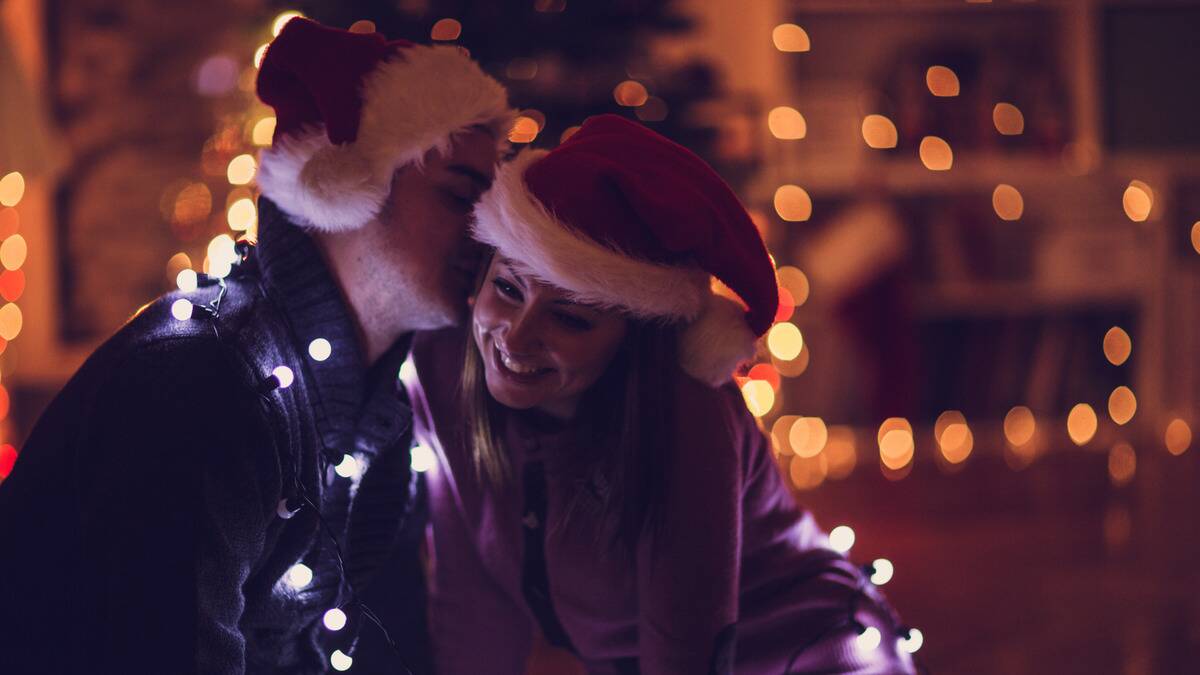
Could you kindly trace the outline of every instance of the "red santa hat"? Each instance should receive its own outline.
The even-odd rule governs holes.
[[[486,74],[460,47],[420,45],[405,41],[388,41],[378,33],[362,34],[329,28],[302,18],[291,19],[267,49],[260,67],[256,89],[261,100],[275,109],[277,119],[272,146],[261,153],[257,182],[263,194],[301,225],[331,232],[355,229],[376,216],[389,193],[394,171],[405,164],[418,163],[431,149],[448,150],[454,134],[475,126],[490,128],[503,145],[513,117],[503,87]]]
[[[567,291],[577,301],[620,309],[643,319],[666,319],[684,322],[680,347],[681,367],[695,378],[716,385],[727,381],[738,364],[754,355],[754,340],[769,328],[778,308],[778,288],[771,260],[754,223],[726,183],[697,155],[639,124],[612,114],[589,118],[575,134],[553,151],[526,150],[498,171],[495,182],[476,207],[475,236],[520,267],[520,271]],[[737,295],[741,302],[714,293],[714,278]]]

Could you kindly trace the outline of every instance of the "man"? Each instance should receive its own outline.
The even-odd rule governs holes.
[[[414,551],[421,529],[417,483],[410,469],[411,410],[396,377],[414,330],[451,326],[462,315],[476,265],[463,236],[473,203],[490,183],[511,117],[503,89],[457,48],[385,41],[379,34],[351,34],[295,18],[268,49],[259,74],[258,95],[277,112],[275,142],[260,158],[260,238],[226,279],[204,279],[196,291],[169,294],[143,310],[92,356],[51,405],[33,431],[0,497],[0,673],[312,673],[353,667],[359,635],[397,646],[391,663],[371,666],[371,672],[420,672],[424,662],[422,593]],[[411,610],[397,622],[379,621],[364,600],[373,579],[397,580]]]

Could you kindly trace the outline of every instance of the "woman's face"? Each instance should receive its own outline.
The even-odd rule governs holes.
[[[573,417],[580,395],[595,383],[612,361],[626,333],[627,321],[619,313],[572,302],[562,290],[519,274],[512,263],[497,254],[491,261],[473,308],[473,335],[485,366],[486,385],[492,397],[506,407],[517,409],[537,409],[561,418]]]

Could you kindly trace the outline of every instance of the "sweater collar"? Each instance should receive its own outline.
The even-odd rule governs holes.
[[[268,200],[261,197],[259,235],[256,255],[268,294],[285,315],[305,376],[301,379],[312,396],[316,426],[326,452],[334,459],[353,450],[372,455],[395,442],[408,428],[411,421],[411,410],[397,374],[408,353],[412,334],[403,334],[375,364],[369,368],[347,301],[313,239]]]

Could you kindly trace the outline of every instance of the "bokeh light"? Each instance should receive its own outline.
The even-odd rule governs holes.
[[[10,302],[0,307],[0,338],[7,341],[13,341],[20,333],[23,326],[23,315],[18,305],[14,303]]]
[[[780,415],[773,423],[771,427],[770,436],[772,447],[776,454],[786,456],[794,454],[789,438],[791,427],[799,417],[795,415]]]
[[[513,143],[530,143],[534,141],[541,130],[536,120],[529,116],[523,115],[517,117],[508,136],[508,140]]]
[[[296,563],[286,572],[284,578],[286,583],[294,590],[300,590],[308,586],[313,581],[313,572],[308,566],[302,563]]]
[[[1108,402],[1108,410],[1111,418],[1117,425],[1125,425],[1135,416],[1137,408],[1137,401],[1134,393],[1128,386],[1118,386],[1110,395]]]
[[[964,416],[958,411],[947,411],[941,414],[935,424],[935,439],[943,458],[951,464],[958,464],[966,460],[973,450],[974,438]]]
[[[171,306],[171,313],[174,318],[179,321],[186,321],[192,318],[194,307],[192,302],[186,299],[181,298],[174,301]]]
[[[443,18],[435,23],[431,30],[430,36],[433,41],[451,41],[456,40],[460,37],[462,30],[462,25],[458,20],[451,18]]]
[[[872,626],[868,626],[857,636],[856,641],[857,648],[863,652],[872,652],[881,645],[882,635],[878,628]]]
[[[1166,427],[1164,440],[1167,449],[1170,454],[1178,456],[1182,454],[1188,450],[1193,440],[1193,435],[1189,425],[1186,421],[1180,418],[1174,418]]]
[[[436,463],[436,457],[432,450],[425,444],[417,444],[411,449],[410,464],[411,469],[419,473],[423,473],[432,469]]]
[[[1024,118],[1022,112],[1014,105],[1006,102],[996,103],[993,109],[993,122],[996,129],[1000,134],[1008,136],[1021,135],[1024,130]]]
[[[830,546],[833,550],[843,554],[847,553],[854,545],[856,538],[855,532],[851,527],[844,525],[839,525],[831,530],[829,534],[829,542]]]
[[[1112,327],[1106,333],[1103,339],[1103,350],[1107,359],[1111,364],[1119,366],[1125,363],[1131,354],[1132,350],[1132,342],[1128,333],[1120,327]]]
[[[1088,443],[1095,436],[1098,426],[1098,418],[1093,408],[1084,402],[1073,407],[1068,416],[1067,424],[1069,437],[1077,445],[1082,446]]]
[[[807,221],[812,215],[812,202],[808,193],[801,187],[794,185],[782,185],[776,191],[774,197],[774,206],[777,213],[782,220],[790,222],[800,222]]]
[[[843,479],[851,475],[857,465],[857,437],[853,428],[845,426],[833,426],[828,429],[828,440],[824,452],[820,455],[828,460],[828,474],[830,478],[837,480]]]
[[[872,583],[878,586],[886,585],[894,577],[894,565],[887,559],[881,558],[873,561],[872,566],[874,570],[870,578]]]
[[[788,23],[776,26],[771,33],[774,46],[781,52],[807,52],[812,48],[809,36],[803,28],[795,24]]]
[[[254,179],[257,169],[257,165],[253,156],[249,154],[242,154],[233,158],[228,165],[226,174],[228,182],[233,185],[247,185]]]
[[[362,19],[354,22],[348,29],[349,32],[359,34],[368,34],[377,32],[376,24],[372,20]]]
[[[926,74],[926,84],[931,94],[937,97],[951,97],[958,96],[960,92],[960,83],[953,70],[945,66],[936,65],[928,68]]]
[[[277,37],[289,21],[298,17],[303,17],[303,14],[294,10],[288,10],[277,15],[272,24],[272,35]]]
[[[327,611],[323,616],[323,624],[329,630],[334,631],[338,631],[345,627],[347,620],[347,616],[344,611],[338,608],[334,608]]]
[[[0,264],[7,270],[15,270],[20,269],[26,260],[28,251],[26,242],[23,236],[19,234],[14,234],[4,240],[0,247]]]
[[[803,348],[803,337],[798,327],[789,322],[784,322],[773,325],[767,335],[767,344],[771,355],[783,361],[790,361],[799,356]]]
[[[1123,193],[1123,208],[1128,218],[1135,222],[1143,222],[1147,220],[1152,210],[1154,201],[1153,192],[1143,181],[1133,180]]]
[[[795,140],[802,139],[806,136],[807,130],[806,120],[801,113],[792,107],[780,106],[771,110],[768,115],[768,127],[773,136],[782,140]]]
[[[316,338],[309,343],[308,350],[309,355],[314,361],[323,362],[327,360],[332,355],[332,345],[328,339],[324,338]]]
[[[787,289],[795,306],[799,307],[805,304],[809,298],[810,288],[808,277],[800,269],[790,266],[782,266],[775,271],[780,286]]]
[[[937,171],[943,171],[951,169],[953,164],[953,153],[949,143],[937,136],[927,136],[921,140],[919,148],[919,156],[924,166],[930,170]]]
[[[7,174],[2,178],[0,178],[0,206],[10,207],[14,207],[20,202],[24,195],[26,187],[24,178],[22,174],[14,171]]]
[[[251,133],[251,139],[253,144],[257,146],[267,146],[271,145],[277,122],[275,117],[271,116],[262,118],[255,123]]]
[[[626,107],[637,107],[642,105],[647,102],[649,95],[645,86],[641,83],[634,80],[626,80],[617,85],[614,89],[613,94],[615,101],[620,105]]]
[[[793,486],[798,490],[810,490],[822,485],[828,474],[828,465],[827,460],[824,456],[808,457],[795,456],[790,461],[788,472]]]
[[[1024,204],[1022,194],[1011,185],[1001,184],[994,189],[992,201],[995,212],[1002,220],[1009,221],[1019,220],[1023,214]]]
[[[760,380],[748,380],[742,385],[741,390],[748,409],[754,417],[762,417],[768,414],[775,405],[775,392],[768,382]]]
[[[1136,454],[1132,446],[1124,442],[1119,442],[1112,447],[1108,456],[1108,469],[1110,477],[1114,485],[1121,486],[1130,482],[1135,475],[1137,462]]]
[[[1006,414],[1003,425],[1006,439],[1012,446],[1017,447],[1024,446],[1032,440],[1036,431],[1036,420],[1034,414],[1027,406],[1016,406]]]
[[[347,671],[352,667],[353,661],[352,657],[346,654],[341,649],[335,649],[330,656],[330,663],[334,670],[341,672]]]
[[[878,431],[877,438],[881,462],[887,469],[898,470],[908,465],[913,460],[915,445],[911,424],[905,418],[888,418],[881,425]]]
[[[862,137],[869,147],[875,149],[885,149],[896,148],[898,141],[898,132],[894,124],[888,117],[878,114],[869,114],[863,120],[861,129]]]
[[[828,441],[828,428],[822,419],[815,417],[799,417],[793,423],[789,431],[788,440],[792,451],[799,457],[808,458],[818,456],[824,449]]]

